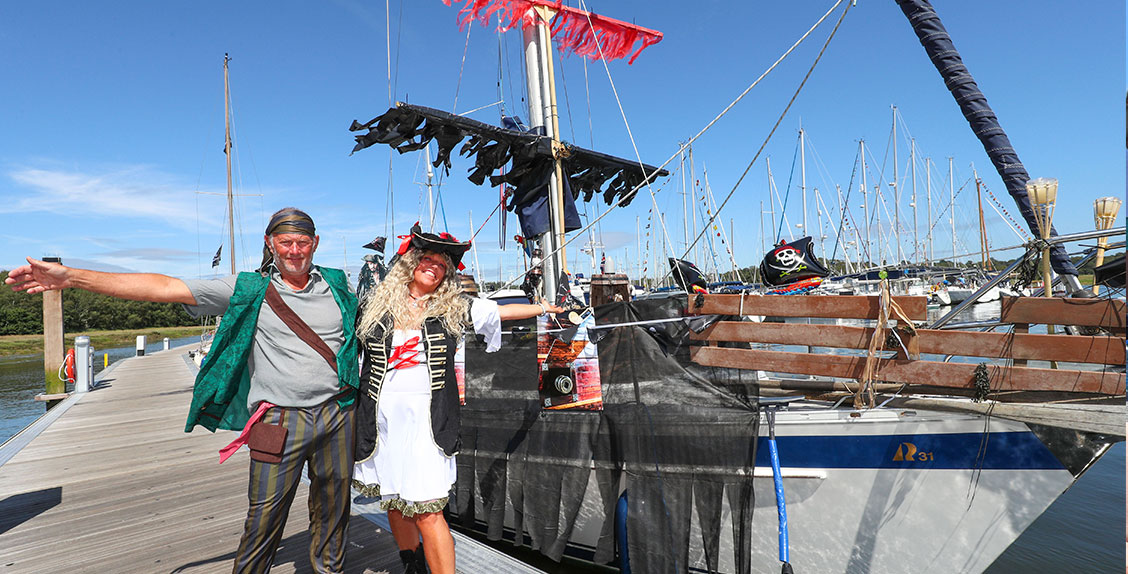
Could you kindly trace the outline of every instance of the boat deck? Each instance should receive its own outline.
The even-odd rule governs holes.
[[[246,510],[248,452],[243,448],[221,467],[217,451],[236,437],[232,431],[183,433],[195,371],[186,360],[187,347],[120,361],[99,375],[98,390],[68,398],[0,448],[0,572],[39,573],[73,572],[156,573],[230,573]],[[371,505],[353,504],[345,573],[370,574],[403,570],[384,515]],[[308,572],[307,488],[298,488],[272,573]],[[456,532],[455,537],[458,572],[528,573],[538,570]]]

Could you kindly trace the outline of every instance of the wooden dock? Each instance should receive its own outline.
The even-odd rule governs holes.
[[[0,448],[0,573],[229,573],[246,512],[248,454],[244,448],[221,466],[218,462],[218,450],[236,437],[232,431],[183,433],[195,370],[187,361],[186,347],[121,361],[100,375],[98,390],[71,397]],[[384,516],[371,505],[356,505],[350,524],[346,572],[360,574],[398,573],[403,570]],[[307,488],[298,488],[272,573],[309,572]],[[528,573],[538,570],[455,532],[458,572]]]

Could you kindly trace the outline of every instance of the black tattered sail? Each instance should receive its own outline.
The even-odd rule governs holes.
[[[533,237],[549,231],[547,204],[549,181],[554,169],[552,139],[534,132],[503,128],[427,107],[398,103],[395,107],[364,124],[354,121],[349,131],[358,132],[353,153],[375,144],[387,144],[401,153],[422,149],[434,140],[438,148],[433,165],[451,169],[451,156],[456,146],[465,141],[457,151],[459,155],[474,158],[475,164],[469,171],[468,180],[482,186],[488,176],[491,186],[510,185],[514,190],[507,208],[518,213],[524,237]],[[625,206],[635,197],[638,187],[668,173],[664,170],[561,142],[560,162],[564,174],[565,232],[581,228],[574,201],[591,201],[596,193],[601,194],[606,204]],[[507,166],[505,173],[494,173]]]

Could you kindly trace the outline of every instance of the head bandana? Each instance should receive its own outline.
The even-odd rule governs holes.
[[[316,235],[314,222],[310,216],[303,211],[293,208],[284,208],[273,215],[265,231],[266,235],[284,234],[293,233],[306,235],[312,237]],[[264,242],[263,259],[258,271],[264,273],[273,262],[273,254],[268,243]]]

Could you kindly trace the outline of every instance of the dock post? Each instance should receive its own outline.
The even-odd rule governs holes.
[[[163,350],[167,350],[166,351],[170,349],[170,340],[168,337],[164,337],[166,338],[163,338]]]
[[[74,391],[77,393],[83,393],[91,390],[93,381],[93,356],[94,350],[90,343],[89,336],[80,336],[75,337],[75,384]]]
[[[43,347],[45,386],[45,395],[62,395],[66,392],[65,381],[58,376],[65,357],[62,294],[61,290],[51,290],[43,293],[43,324],[44,342]],[[61,257],[44,257],[42,261],[61,263]],[[48,400],[45,405],[48,410],[60,401],[58,400]]]
[[[138,335],[136,338],[136,356],[140,357],[145,355],[145,350],[147,342],[145,335]]]

